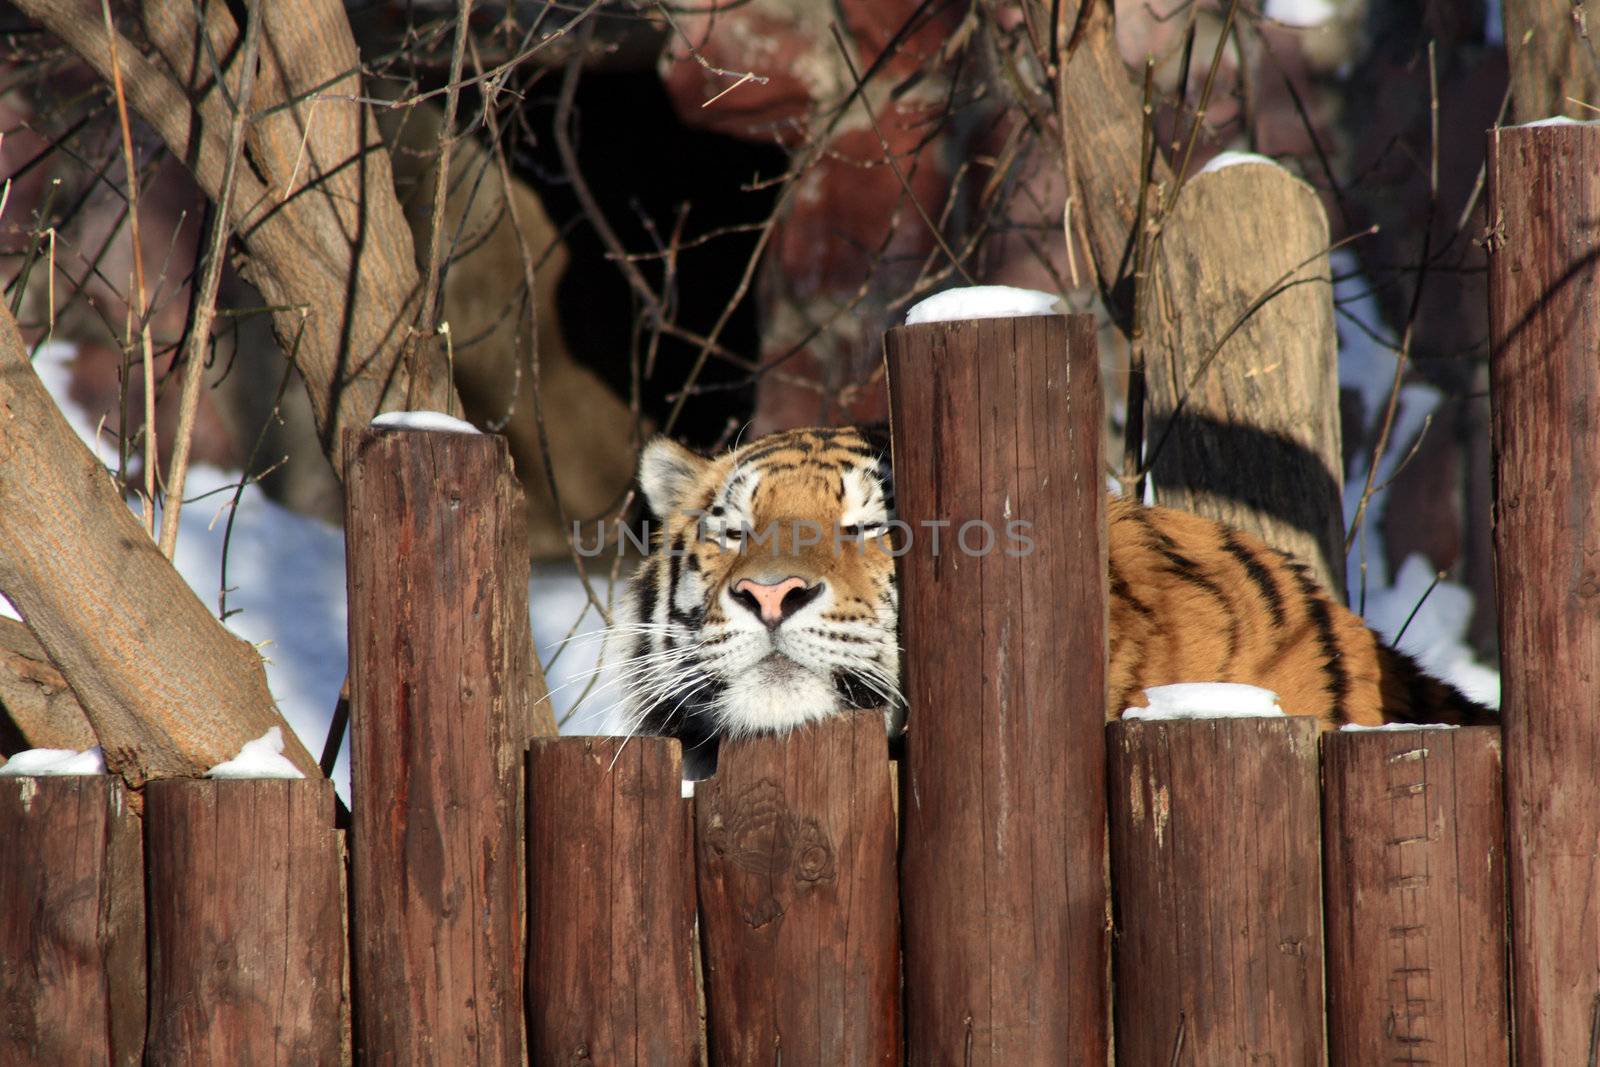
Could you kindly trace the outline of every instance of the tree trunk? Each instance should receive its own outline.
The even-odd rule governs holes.
[[[420,289],[411,234],[394,193],[389,160],[361,92],[360,61],[342,4],[335,0],[272,0],[255,5],[262,22],[260,61],[243,151],[248,166],[239,168],[229,207],[231,225],[250,256],[243,272],[267,300],[279,342],[305,378],[324,451],[340,471],[339,430],[362,426],[381,410],[403,407],[445,409],[453,393],[441,347],[411,334]],[[221,198],[232,111],[216,83],[210,54],[233,67],[225,71],[230,87],[237,88],[240,30],[227,6],[213,1],[203,8],[209,48],[201,46],[196,9],[188,4],[151,0],[140,7],[145,32],[158,55],[145,57],[130,39],[119,36],[115,47],[129,104],[151,125],[214,201]],[[58,37],[108,81],[112,71],[112,49],[98,5],[68,5],[45,0],[20,0],[17,7]]]
[[[1085,0],[1091,6],[1088,12],[1061,10],[1061,40],[1069,42],[1081,21],[1081,36],[1064,65],[1058,106],[1069,167],[1070,189],[1087,239],[1096,274],[1113,318],[1127,323],[1132,305],[1133,238],[1142,184],[1140,168],[1143,127],[1142,101],[1117,47],[1110,3]],[[1151,182],[1154,187],[1169,188],[1173,175],[1158,153],[1151,165]]]
[[[47,748],[83,750],[96,744],[93,729],[65,679],[24,624],[8,619],[0,619],[0,728],[15,733],[0,736],[0,748],[10,743],[14,750],[25,748]]]
[[[321,773],[274,707],[257,651],[225,630],[180,577],[124,503],[104,467],[72,431],[33,370],[13,318],[0,309],[0,591],[9,598],[76,695],[105,752],[107,767],[137,787],[150,778],[199,775],[275,725],[284,727],[286,754],[308,776]]]

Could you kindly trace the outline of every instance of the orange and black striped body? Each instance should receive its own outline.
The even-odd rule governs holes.
[[[1387,646],[1362,620],[1319,586],[1303,565],[1250,535],[1188,512],[1140,505],[1114,497],[1109,500],[1109,625],[1108,718],[1115,718],[1127,707],[1144,705],[1143,689],[1176,682],[1221,681],[1253,684],[1276,692],[1286,713],[1316,716],[1326,730],[1350,723],[1369,725],[1394,722],[1471,724],[1497,721],[1496,715],[1424,672],[1408,657]]]
[[[887,442],[862,429],[808,429],[772,434],[716,457],[699,456],[663,438],[650,443],[641,460],[640,483],[659,522],[655,550],[635,575],[612,620],[610,660],[624,672],[625,730],[678,736],[696,760],[724,736],[783,731],[850,708],[882,708],[892,728],[900,721],[898,591],[889,531],[895,522]],[[1286,713],[1317,717],[1326,729],[1346,724],[1495,722],[1496,718],[1382,643],[1361,619],[1318,586],[1304,567],[1258,539],[1192,514],[1111,498],[1108,503],[1109,539],[1108,718],[1145,702],[1143,689],[1171,683],[1224,681],[1253,684],[1276,692]]]

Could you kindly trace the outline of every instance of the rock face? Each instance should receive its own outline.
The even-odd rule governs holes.
[[[672,38],[660,62],[663,80],[683,122],[744,138],[778,142],[790,148],[804,173],[781,206],[758,282],[763,318],[763,362],[783,361],[781,373],[766,375],[758,395],[754,432],[810,423],[834,423],[886,416],[878,336],[904,309],[904,298],[937,247],[910,196],[935,220],[945,213],[966,134],[959,123],[940,121],[950,93],[949,45],[960,24],[960,10],[948,5],[915,22],[918,4],[907,0],[845,0],[836,7],[797,0],[755,0],[716,14],[677,16],[682,33]],[[842,12],[839,40],[828,26]],[[886,161],[885,145],[900,175]],[[855,94],[858,74],[866,88]]]

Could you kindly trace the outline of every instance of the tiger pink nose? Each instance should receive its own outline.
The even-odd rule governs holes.
[[[757,615],[768,628],[774,628],[817,597],[823,587],[821,582],[809,587],[803,579],[791,576],[777,583],[763,583],[747,578],[736,583],[733,592],[733,599]]]

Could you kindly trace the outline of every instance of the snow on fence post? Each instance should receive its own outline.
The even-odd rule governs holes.
[[[1115,1000],[1118,1062],[1134,1065],[1263,1063],[1317,1065],[1323,1063],[1323,975],[1317,722],[1306,717],[1266,717],[1160,722],[1118,721],[1108,727],[1112,872],[1116,907]]]
[[[886,338],[898,511],[910,543],[901,559],[901,608],[909,723],[902,775],[902,870],[908,1050],[913,1063],[1104,1063],[1107,1049],[1105,826],[1105,533],[1100,380],[1093,322],[1087,315],[934,322],[892,329]]]
[[[325,779],[212,781],[169,779],[150,783],[145,790],[145,821],[150,1022],[146,1048],[147,1062],[340,1064],[346,1035],[342,1013],[345,952],[343,850],[334,822],[334,787]]]
[[[869,711],[818,722],[783,737],[757,737],[722,743],[716,777],[698,783],[695,804],[698,878],[710,1062],[715,1065],[787,1063],[806,1064],[897,1065],[901,1049],[899,929],[895,874],[895,827],[883,716]]]
[[[1568,124],[1498,128],[1489,133],[1487,170],[1492,432],[1495,460],[1494,538],[1501,656],[1516,1059],[1524,1064],[1592,1063],[1600,1024],[1600,822],[1600,728],[1600,477],[1600,187],[1600,125]]]
[[[1328,1026],[1331,1062],[1354,1064],[1417,1062],[1487,1065],[1508,1063],[1504,836],[1499,731],[1489,726],[1464,729],[1338,732],[1323,738],[1325,919],[1328,957]]]
[[[0,1063],[101,1063],[131,1067],[142,1063],[146,1021],[144,887],[139,818],[129,808],[129,793],[116,776],[0,777],[0,1021]]]
[[[536,669],[528,627],[528,569],[523,506],[503,437],[489,435],[371,428],[345,435],[347,575],[349,604],[352,767],[352,955],[358,1060],[520,1065],[524,1061],[522,772],[529,735],[528,675]]]
[[[649,737],[627,738],[570,737],[536,739],[529,750],[527,772],[528,968],[529,1063],[537,1064],[589,1063],[633,1067],[700,1062],[701,1039],[695,980],[695,895],[690,803],[681,798],[681,752],[677,740]]]

